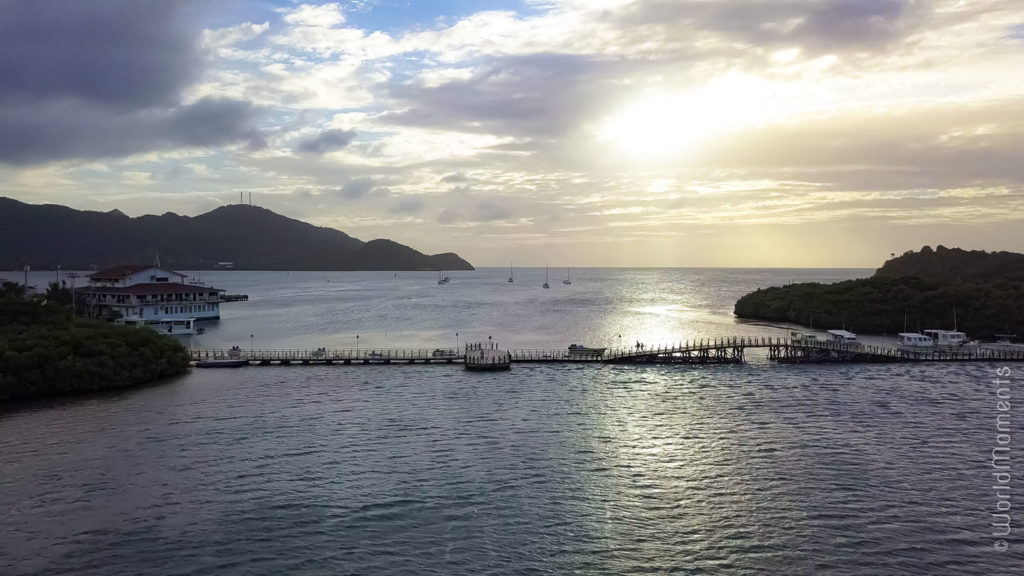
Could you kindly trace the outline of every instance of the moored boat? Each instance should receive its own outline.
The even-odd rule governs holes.
[[[194,335],[203,333],[206,330],[196,327],[196,318],[150,318],[126,317],[115,320],[115,324],[120,324],[132,326],[149,328],[161,334],[178,335]]]
[[[919,333],[902,332],[897,334],[897,342],[900,347],[914,349],[930,349],[934,347],[934,343],[931,338]]]
[[[607,349],[603,347],[597,348],[588,347],[577,344],[571,344],[568,348],[568,353],[570,357],[601,357]]]
[[[815,344],[818,342],[817,335],[809,332],[791,331],[790,334],[790,340],[796,344]]]
[[[964,332],[953,330],[948,330],[930,329],[922,331],[924,335],[932,340],[934,347],[939,349],[952,348],[960,348],[977,346],[977,343],[970,342]]]
[[[198,368],[235,368],[245,366],[247,366],[249,362],[245,359],[214,359],[208,360],[197,361],[195,365]]]

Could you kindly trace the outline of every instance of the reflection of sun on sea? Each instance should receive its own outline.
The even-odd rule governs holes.
[[[675,156],[713,135],[766,120],[765,102],[768,92],[767,83],[758,77],[742,74],[729,74],[712,81],[701,89],[686,93],[648,95],[633,101],[620,113],[605,119],[596,131],[598,140],[610,142],[634,159],[650,160]]]

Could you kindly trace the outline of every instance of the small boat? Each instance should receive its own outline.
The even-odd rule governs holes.
[[[195,318],[159,318],[147,319],[135,316],[116,319],[113,323],[124,325],[139,327],[145,327],[162,334],[175,335],[193,335],[205,333],[205,329],[197,327]]]
[[[572,344],[568,346],[568,353],[570,357],[601,357],[607,349],[603,347],[597,348],[588,347],[577,344]]]
[[[546,265],[545,277],[545,281],[543,285],[544,290],[545,289],[549,289],[550,287],[548,281],[548,268]]]
[[[932,340],[933,344],[936,348],[962,348],[970,346],[975,346],[978,344],[967,340],[965,332],[945,330],[931,329],[922,331],[924,335]]]
[[[897,334],[897,341],[899,346],[904,348],[919,349],[929,349],[934,347],[934,341],[929,337],[919,333],[902,332]]]
[[[510,275],[507,281],[510,283],[513,283],[514,281],[513,269],[511,263],[510,264]]]
[[[831,340],[841,342],[852,342],[857,340],[857,335],[844,329],[833,329],[826,332],[831,336]]]
[[[486,343],[467,344],[465,354],[465,362],[464,366],[466,370],[475,371],[501,371],[510,370],[511,364],[511,355],[509,351],[505,350],[499,350],[493,342]]]
[[[809,332],[791,331],[790,334],[790,339],[793,343],[800,344],[815,344],[818,342],[817,335]]]
[[[570,270],[571,269],[567,268],[567,278],[561,282],[565,285],[571,285],[571,279]]]
[[[1007,329],[1007,333],[994,335],[996,340],[995,343],[987,344],[986,347],[1001,349],[1024,349],[1024,344],[1015,342],[1017,335],[1015,334],[1011,334]]]
[[[217,359],[197,361],[195,365],[198,368],[235,368],[245,366],[247,366],[249,362],[245,359],[232,359]]]

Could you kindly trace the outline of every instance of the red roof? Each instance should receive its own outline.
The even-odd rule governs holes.
[[[152,283],[136,284],[126,287],[117,287],[91,286],[85,289],[88,292],[94,293],[115,294],[140,295],[176,294],[222,292],[225,290],[206,286],[198,286],[187,284],[172,282],[166,282],[164,283]]]
[[[183,277],[187,275],[171,270],[165,269],[155,265],[135,264],[137,265],[122,265],[109,268],[92,273],[88,277],[94,279],[121,279],[131,275],[148,269],[155,268]]]

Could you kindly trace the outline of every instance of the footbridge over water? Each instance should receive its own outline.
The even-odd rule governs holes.
[[[509,349],[512,363],[595,363],[618,364],[733,364],[744,363],[747,349],[767,349],[767,360],[788,364],[844,362],[874,363],[899,362],[1024,361],[1024,347],[999,347],[973,346],[950,349],[929,349],[921,350],[840,342],[795,340],[787,338],[755,337],[734,337],[704,339],[652,346],[642,345],[608,349],[599,354],[583,354],[565,349]],[[218,359],[241,359],[256,365],[288,365],[331,364],[354,365],[407,364],[463,364],[465,357],[462,351],[453,349],[329,349],[303,350],[292,349],[246,350],[194,349],[190,352],[193,362]]]

